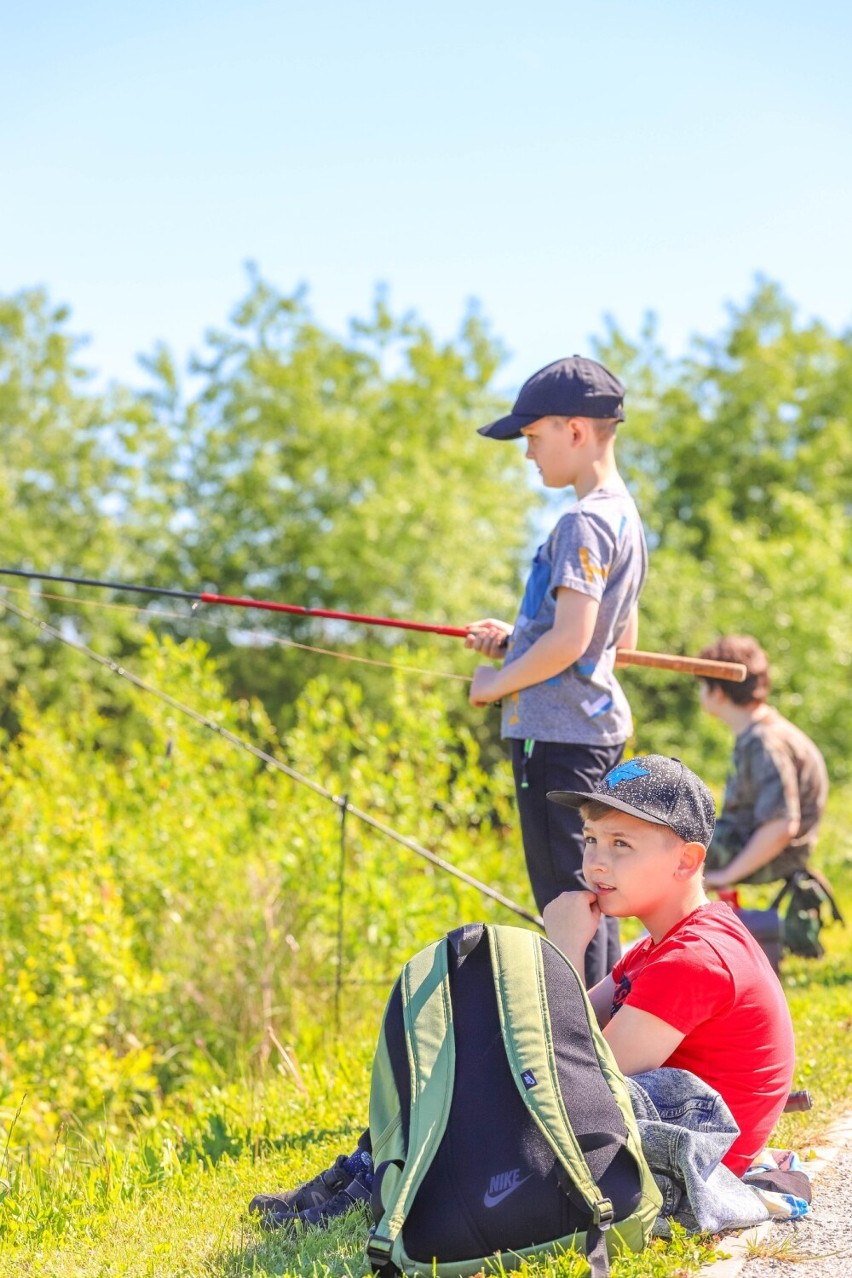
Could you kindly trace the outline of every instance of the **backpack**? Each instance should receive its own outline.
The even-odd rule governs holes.
[[[586,1252],[594,1277],[608,1273],[610,1254],[643,1249],[663,1203],[643,1154],[625,1082],[601,1033],[579,977],[567,959],[542,935],[518,927],[472,924],[455,930],[418,953],[404,966],[388,1000],[374,1061],[370,1097],[370,1129],[375,1170],[372,1207],[376,1224],[367,1245],[367,1256],[380,1278],[420,1274],[448,1278],[515,1269],[530,1255],[573,1248]]]
[[[786,897],[790,898],[783,920],[784,947],[792,954],[815,958],[823,957],[824,951],[820,938],[821,929],[824,924],[823,907],[828,906],[831,918],[843,925],[844,920],[828,884],[815,870],[799,869],[786,881],[770,906],[771,910],[778,911]]]

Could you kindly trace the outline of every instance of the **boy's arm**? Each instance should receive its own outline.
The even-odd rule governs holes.
[[[611,974],[608,974],[587,992],[589,1000],[595,1013],[599,1025],[602,1029],[612,1020],[612,1005],[616,990],[616,986]],[[578,970],[582,972],[582,967]]]
[[[716,888],[741,881],[769,862],[784,849],[797,832],[799,822],[782,817],[763,824],[755,831],[742,849],[727,866],[718,870],[706,871],[704,877],[705,886]]]
[[[543,920],[548,938],[573,965],[579,976],[583,980],[585,952],[600,923],[601,913],[595,894],[589,891],[562,892],[544,907]],[[615,989],[615,983],[611,975],[607,975],[587,993],[600,1027],[604,1027],[610,1019]]]
[[[475,672],[470,694],[471,705],[484,705],[527,687],[544,682],[565,670],[585,652],[593,636],[599,608],[598,600],[573,589],[562,587],[557,590],[554,624],[521,656],[500,669],[480,666]]]
[[[705,885],[716,888],[741,881],[771,861],[797,835],[801,819],[798,781],[793,763],[783,750],[769,746],[756,736],[746,745],[744,755],[737,760],[733,785],[739,788],[733,792],[740,806],[750,806],[753,812],[754,831],[734,859],[725,868],[705,872]],[[723,818],[729,803],[729,795],[726,791]]]
[[[614,1017],[611,1012],[616,987],[611,973],[587,992],[589,1000],[619,1067],[625,1075],[634,1074],[658,1067],[666,1061],[684,1037],[683,1033],[651,1013],[623,1004]],[[564,954],[582,977],[586,949],[597,928],[601,915],[596,896],[592,892],[563,892],[543,909],[543,919],[548,937]]]
[[[622,1072],[627,1076],[661,1067],[685,1037],[683,1033],[656,1016],[624,1003],[604,1028],[604,1035]]]

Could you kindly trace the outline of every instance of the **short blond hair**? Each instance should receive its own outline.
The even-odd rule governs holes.
[[[621,810],[596,798],[590,798],[581,804],[579,810],[583,821],[598,821]],[[673,839],[685,842],[672,827],[648,819],[647,824],[655,826],[661,835],[665,834]],[[631,815],[640,820],[644,819],[637,813]]]

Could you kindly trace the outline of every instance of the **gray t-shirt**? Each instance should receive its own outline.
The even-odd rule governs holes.
[[[557,589],[567,587],[598,600],[599,610],[592,640],[583,656],[559,675],[504,698],[501,729],[503,737],[604,746],[624,742],[633,730],[628,702],[614,675],[615,646],[638,599],[647,572],[647,551],[642,525],[635,503],[618,477],[578,501],[561,518],[534,558],[520,609],[508,647],[507,664],[519,658],[554,623]]]

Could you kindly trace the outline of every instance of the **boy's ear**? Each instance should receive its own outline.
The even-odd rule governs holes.
[[[570,432],[572,442],[576,445],[584,446],[589,434],[589,425],[586,419],[576,417],[568,418],[568,428]]]
[[[561,427],[566,433],[572,445],[582,445],[586,438],[585,423],[584,418],[561,416],[555,419],[559,422]]]
[[[687,879],[701,873],[705,861],[706,853],[704,846],[696,842],[684,842],[681,848],[679,860],[675,872],[677,878]]]

